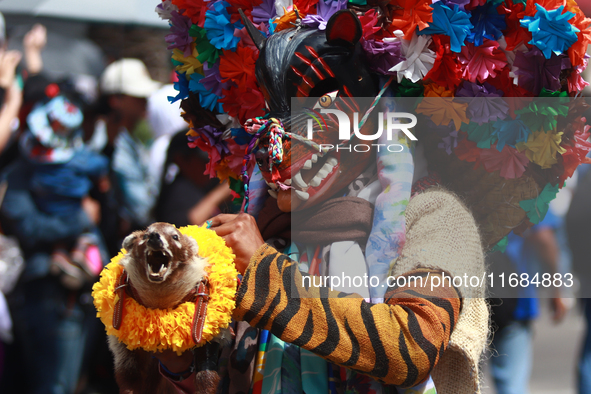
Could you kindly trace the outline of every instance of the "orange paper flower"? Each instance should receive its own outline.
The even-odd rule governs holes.
[[[431,7],[431,0],[393,0],[390,4],[401,8],[394,11],[392,23],[390,27],[390,31],[401,30],[404,32],[404,38],[407,40],[411,40],[412,36],[416,29],[422,30],[428,27],[429,23],[433,21],[432,16],[433,9]]]

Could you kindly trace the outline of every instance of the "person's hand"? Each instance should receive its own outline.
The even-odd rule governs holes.
[[[243,275],[248,266],[252,257],[259,247],[263,245],[264,241],[259,231],[254,217],[245,213],[237,214],[220,214],[206,222],[211,226],[209,227],[225,240],[227,245],[231,248],[236,256],[235,262],[236,268]]]
[[[153,353],[154,357],[158,359],[160,363],[164,365],[167,370],[173,373],[180,373],[188,370],[193,362],[193,354],[191,350],[186,351],[179,356],[172,350],[168,349],[161,352],[157,352]]]
[[[13,82],[6,91],[5,102],[4,101],[5,108],[13,117],[17,117],[21,107],[23,100],[22,91],[16,80],[13,80]]]
[[[45,26],[37,23],[24,37],[23,44],[27,66],[27,70],[32,74],[37,74],[43,69],[43,63],[41,55],[41,50],[45,47],[47,40],[47,32]]]
[[[15,80],[16,68],[20,61],[22,57],[21,52],[14,50],[9,50],[11,51],[6,51],[0,55],[0,87],[8,90],[13,84]]]
[[[23,46],[25,51],[36,51],[40,52],[45,46],[47,42],[47,32],[45,26],[39,24],[35,24],[28,33],[27,32],[23,39]]]

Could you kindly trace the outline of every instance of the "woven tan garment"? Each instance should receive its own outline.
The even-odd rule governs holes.
[[[440,188],[432,188],[416,196],[409,202],[406,212],[406,242],[399,257],[392,268],[392,274],[396,276],[420,267],[440,268],[455,276],[477,276],[482,282],[485,273],[484,258],[479,233],[473,216],[455,195]],[[486,287],[463,287],[458,287],[464,300],[459,320],[451,336],[449,346],[432,372],[438,394],[467,394],[480,393],[479,382],[479,360],[485,349],[488,331],[489,313],[488,307],[484,299]]]

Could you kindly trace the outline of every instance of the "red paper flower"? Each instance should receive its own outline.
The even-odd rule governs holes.
[[[501,152],[497,151],[496,144],[488,149],[483,149],[480,157],[485,168],[489,172],[500,171],[500,176],[506,179],[510,179],[519,178],[524,172],[529,161],[525,154],[520,152],[516,149],[507,145],[504,146]]]
[[[190,18],[192,23],[203,27],[205,19],[205,14],[207,11],[207,6],[203,0],[171,0],[172,3],[178,7],[179,11],[182,11],[182,14]]]
[[[571,177],[578,166],[582,163],[588,162],[591,160],[585,156],[591,151],[591,142],[587,141],[590,135],[589,130],[591,126],[585,124],[585,118],[580,118],[578,123],[571,126],[575,128],[574,138],[567,140],[563,138],[562,145],[567,151],[561,155],[563,162],[564,171],[560,178],[560,185],[568,178]],[[566,136],[569,133],[565,133]]]
[[[512,0],[506,0],[498,6],[497,10],[501,15],[505,13],[507,27],[503,32],[507,44],[506,51],[512,51],[522,43],[528,44],[531,39],[532,41],[532,34],[525,28],[521,26],[520,21],[525,15],[525,11],[523,3],[515,2]]]
[[[224,98],[219,101],[223,104],[224,111],[231,116],[238,118],[241,124],[245,123],[247,119],[265,115],[265,104],[263,96],[259,90],[248,87],[238,87],[234,86],[227,90],[223,90]]]
[[[318,2],[318,0],[294,0],[294,5],[297,6],[298,11],[304,14],[316,14],[316,5]]]
[[[585,81],[581,76],[577,68],[572,70],[570,74],[567,79],[568,91],[571,93],[576,93],[582,91],[585,87],[589,85],[589,82]]]
[[[584,57],[589,43],[591,43],[591,19],[586,17],[580,10],[571,21],[571,24],[581,31],[577,34],[577,41],[568,50],[569,57],[573,66],[582,66],[586,63]]]
[[[481,149],[477,147],[477,143],[466,139],[461,139],[454,150],[455,155],[461,160],[468,162],[475,162],[474,169],[476,169],[480,166],[481,162],[480,157],[481,153]]]
[[[401,30],[404,32],[404,38],[407,40],[411,40],[416,28],[422,30],[428,27],[429,23],[433,21],[432,16],[431,0],[393,0],[390,4],[395,7],[398,6],[400,9],[395,10],[392,17],[393,19],[390,27],[390,31]]]
[[[229,3],[237,9],[241,9],[246,12],[246,10],[251,10],[256,6],[260,5],[262,2],[262,0],[227,0],[228,2]],[[238,14],[237,11],[236,14]]]
[[[243,88],[256,88],[255,67],[256,57],[258,57],[258,52],[248,47],[239,45],[235,52],[227,50],[224,50],[224,56],[220,56],[220,64],[219,68],[223,83],[230,80]]]
[[[448,36],[440,35],[433,35],[432,37],[436,52],[436,59],[432,69],[425,75],[424,79],[429,79],[438,85],[454,91],[461,82],[461,71],[459,62],[456,53],[452,52],[450,48],[450,40]]]
[[[363,36],[366,40],[375,38],[374,34],[382,29],[378,26],[376,26],[378,22],[376,13],[374,9],[370,9],[372,10],[367,11],[364,15],[360,16],[359,19],[362,25],[363,32]]]
[[[478,81],[482,83],[489,78],[489,76],[493,78],[497,76],[497,72],[503,69],[507,64],[507,59],[505,53],[499,49],[499,43],[491,40],[485,39],[482,45],[477,47],[472,43],[466,43],[458,57],[460,62],[464,65],[463,78],[473,82]]]
[[[494,78],[489,78],[487,81],[497,89],[503,92],[504,99],[509,107],[511,117],[515,119],[515,115],[514,111],[521,109],[526,106],[531,102],[531,98],[534,97],[533,93],[513,83],[513,78],[509,77],[509,68],[505,68]]]

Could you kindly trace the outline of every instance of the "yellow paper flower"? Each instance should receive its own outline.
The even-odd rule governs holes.
[[[190,75],[196,72],[204,76],[203,64],[196,58],[200,55],[199,54],[196,49],[195,44],[191,44],[192,52],[191,56],[185,57],[183,52],[177,48],[173,49],[173,53],[172,58],[182,64],[176,66],[176,70],[180,73],[186,73],[186,77],[189,78]]]
[[[186,350],[201,346],[212,339],[223,329],[228,327],[235,305],[235,295],[237,288],[237,272],[234,265],[234,255],[223,239],[213,231],[200,226],[187,226],[179,229],[180,232],[195,239],[199,247],[199,256],[208,260],[210,264],[207,268],[210,296],[201,342],[197,345],[193,342],[191,331],[195,308],[195,302],[186,302],[173,309],[151,309],[138,304],[132,297],[125,297],[123,319],[119,331],[113,328],[113,311],[118,298],[115,292],[115,285],[124,268],[118,263],[126,252],[122,250],[118,255],[114,257],[101,273],[100,281],[94,284],[92,293],[98,316],[105,325],[107,334],[115,336],[131,350],[139,348],[151,352],[172,349],[179,354]]]
[[[537,131],[529,135],[527,142],[518,144],[517,147],[520,151],[524,151],[529,160],[539,165],[544,169],[550,168],[552,165],[557,163],[556,155],[557,153],[562,154],[566,152],[566,149],[560,146],[563,132],[554,133],[554,132]]]

